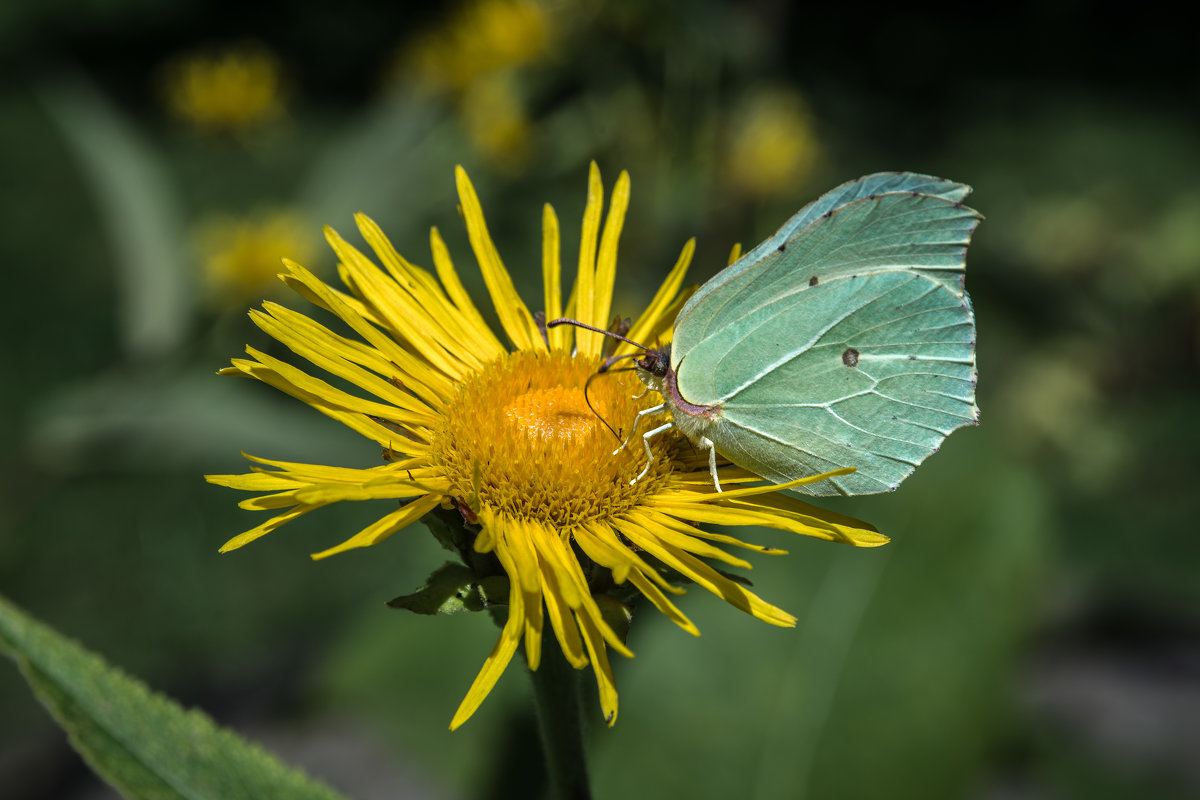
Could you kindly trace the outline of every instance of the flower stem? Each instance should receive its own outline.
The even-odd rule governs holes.
[[[580,696],[579,673],[565,659],[556,643],[552,640],[542,650],[541,662],[538,669],[530,672],[533,685],[539,730],[552,796],[561,800],[590,800]]]

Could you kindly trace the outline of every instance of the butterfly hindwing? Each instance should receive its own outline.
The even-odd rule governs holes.
[[[804,488],[815,494],[864,494],[892,489],[938,447],[951,430],[976,422],[973,314],[969,305],[938,282],[916,274],[886,273],[837,279],[820,290],[798,296],[777,315],[730,338],[729,348],[711,373],[702,358],[685,357],[678,374],[679,391],[688,400],[698,390],[696,376],[718,375],[717,381],[699,383],[715,393],[696,402],[721,407],[719,419],[708,434],[724,457],[775,482],[847,466],[858,467],[854,474]],[[808,339],[773,353],[774,359],[754,366],[751,359],[736,358],[743,351],[762,353],[777,341],[780,332],[815,314],[827,320],[819,330],[807,325]]]

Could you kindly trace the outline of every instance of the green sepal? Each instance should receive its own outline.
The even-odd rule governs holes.
[[[617,635],[624,644],[626,642],[633,615],[633,605],[608,594],[598,594],[593,596],[600,610],[602,618]]]
[[[453,508],[445,509],[439,507],[426,514],[422,520],[431,533],[443,548],[465,559],[467,553],[473,549],[473,542],[479,527],[467,524],[459,511]]]
[[[508,600],[509,582],[506,576],[494,576],[478,579],[470,568],[453,562],[447,562],[431,574],[423,587],[413,593],[397,597],[387,603],[389,607],[409,610],[415,613],[429,615],[441,615],[485,610],[495,604],[506,604]]]

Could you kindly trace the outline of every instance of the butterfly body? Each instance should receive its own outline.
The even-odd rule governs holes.
[[[783,482],[846,467],[857,471],[799,488],[809,494],[865,494],[895,489],[957,427],[977,423],[974,315],[964,287],[965,251],[981,215],[962,204],[970,187],[914,173],[879,173],[842,185],[802,209],[775,234],[702,286],[679,312],[670,349],[647,351],[638,362],[640,376],[662,399],[672,421],[646,434],[647,438],[675,426],[696,444],[772,481]]]

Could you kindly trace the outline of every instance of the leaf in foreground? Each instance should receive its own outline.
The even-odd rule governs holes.
[[[128,798],[238,800],[242,798],[274,798],[335,800],[341,796],[297,771],[283,765],[255,745],[218,726],[202,712],[186,710],[30,617],[0,596],[0,650],[13,658],[41,701],[69,735],[71,742],[97,773]]]

